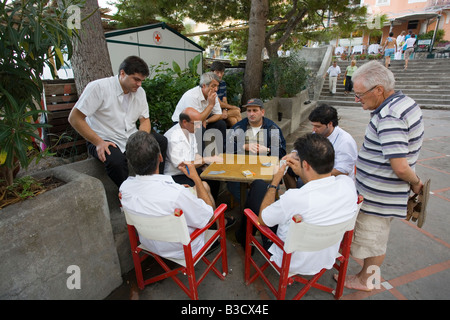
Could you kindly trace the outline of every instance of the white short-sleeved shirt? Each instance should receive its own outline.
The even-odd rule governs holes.
[[[355,179],[355,166],[358,154],[357,145],[355,141],[351,135],[342,129],[338,126],[336,126],[333,131],[328,137],[328,140],[332,143],[335,153],[335,158],[334,169],[346,174],[353,179]]]
[[[205,98],[202,91],[200,86],[197,86],[185,92],[179,101],[174,112],[172,116],[172,121],[177,122],[179,121],[179,116],[182,111],[189,107],[193,108],[202,113],[208,105],[208,101]],[[222,114],[222,110],[218,99],[216,96],[216,101],[211,113],[214,114]]]
[[[202,199],[197,198],[188,188],[174,182],[171,176],[155,174],[154,175],[129,177],[122,184],[120,188],[122,206],[131,214],[156,216],[164,216],[173,214],[176,208],[182,208],[188,227],[190,235],[195,229],[204,227],[209,221],[213,215],[213,208],[205,203]],[[151,251],[163,257],[168,257],[178,259],[184,258],[183,244],[179,243],[161,242],[140,237],[141,243]],[[205,242],[203,235],[194,240],[191,244],[192,251],[194,255],[202,248]]]
[[[327,73],[328,73],[330,77],[337,77],[339,74],[340,76],[341,70],[339,66],[333,67],[335,66],[330,66],[327,71]]]
[[[88,84],[74,107],[79,109],[86,117],[86,121],[92,130],[104,140],[113,142],[119,147],[122,152],[125,152],[126,144],[129,137],[138,130],[136,127],[136,121],[140,118],[149,118],[149,114],[148,105],[145,92],[141,87],[135,92],[130,92],[126,97],[119,82],[118,76],[114,76],[93,81]]]
[[[168,130],[164,135],[168,141],[164,174],[169,175],[177,175],[184,174],[177,167],[181,162],[186,161],[194,161],[197,151],[197,145],[196,138],[194,133],[188,133],[188,138],[185,134],[179,123]]]
[[[347,176],[340,175],[336,177],[332,176],[308,182],[302,188],[296,189],[290,189],[280,196],[280,199],[264,209],[261,214],[265,224],[270,227],[278,225],[277,234],[282,241],[286,240],[287,234],[289,227],[290,221],[294,215],[300,214],[306,223],[321,225],[330,225],[340,223],[349,220],[355,216],[357,209],[357,195],[355,185],[352,179]],[[341,243],[336,243],[335,245],[316,252],[301,252],[297,251],[292,254],[290,272],[299,274],[308,275],[315,274],[323,268],[331,269],[333,265]],[[277,265],[281,266],[283,254],[281,250],[274,243],[268,251],[273,254],[271,258]]]

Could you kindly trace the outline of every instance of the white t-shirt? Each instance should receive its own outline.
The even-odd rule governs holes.
[[[280,196],[280,199],[264,209],[261,214],[265,224],[270,227],[278,225],[277,234],[282,241],[286,240],[287,234],[289,227],[290,221],[294,215],[299,214],[306,223],[325,226],[340,223],[349,220],[355,216],[357,209],[357,195],[355,185],[352,179],[346,176],[341,175],[336,177],[333,176],[311,181],[305,184],[302,188],[294,189],[290,189]],[[317,274],[322,268],[332,269],[340,244],[339,242],[332,246],[316,252],[301,252],[297,251],[292,254],[290,272],[305,275]],[[283,251],[274,244],[268,249],[272,255],[271,260],[275,262],[280,267],[282,262]]]
[[[127,99],[123,100],[125,95],[119,81],[118,76],[114,76],[93,81],[88,84],[74,107],[79,109],[86,117],[86,122],[97,135],[104,140],[113,142],[119,147],[122,152],[125,152],[126,144],[129,137],[138,130],[136,126],[136,121],[140,118],[149,118],[149,111],[145,91],[141,87],[135,92],[130,92]]]
[[[179,116],[182,111],[189,107],[193,108],[200,112],[204,111],[207,106],[208,106],[208,102],[205,98],[202,91],[200,86],[197,86],[185,92],[179,101],[174,112],[172,116],[172,121],[177,122],[179,121]],[[211,113],[214,114],[222,114],[222,110],[218,99],[216,96],[216,101]]]
[[[411,37],[406,40],[406,45],[407,49],[409,48],[413,48],[416,40],[416,38],[413,38]]]
[[[164,135],[168,141],[164,174],[169,175],[177,175],[184,174],[177,167],[181,162],[186,161],[194,161],[197,153],[197,143],[196,138],[194,133],[188,133],[189,139],[186,136],[181,127],[179,123],[168,130]]]
[[[327,73],[328,73],[330,77],[337,77],[339,74],[340,76],[341,70],[339,66],[333,67],[335,66],[330,66],[327,71]]]
[[[333,131],[328,137],[328,140],[332,143],[335,153],[335,157],[334,168],[339,171],[346,174],[353,179],[355,178],[355,166],[358,154],[357,145],[355,141],[351,135],[342,129],[338,126],[336,126]]]
[[[143,215],[149,215],[154,217],[172,215],[177,207],[182,209],[187,223],[188,229],[190,234],[198,228],[203,228],[209,221],[213,215],[213,208],[197,197],[187,188],[174,182],[171,176],[155,174],[155,175],[130,177],[125,180],[120,187],[122,205],[130,214]],[[140,242],[151,251],[163,257],[168,257],[178,259],[184,259],[183,245],[179,243],[164,242],[152,240],[140,237]],[[194,240],[191,244],[192,251],[194,255],[202,248],[205,242],[204,236],[200,236]]]

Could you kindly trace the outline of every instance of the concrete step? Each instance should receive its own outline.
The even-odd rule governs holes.
[[[332,106],[355,107],[361,107],[361,103],[347,100],[333,99],[325,99],[321,98],[318,102],[318,104],[324,103],[328,104]],[[450,104],[433,103],[428,101],[424,102],[418,103],[422,109],[443,110],[450,110]]]

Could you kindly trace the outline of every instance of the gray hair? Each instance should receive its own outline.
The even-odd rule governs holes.
[[[213,80],[217,80],[215,81],[220,82],[220,80],[217,75],[213,72],[209,72],[202,74],[200,78],[200,84],[199,82],[200,87],[203,87],[203,85],[209,85]]]
[[[353,84],[358,81],[362,82],[365,88],[369,89],[378,85],[382,86],[387,91],[394,90],[395,84],[395,79],[393,73],[387,68],[377,61],[371,61],[364,64],[356,70],[353,74],[352,79]]]

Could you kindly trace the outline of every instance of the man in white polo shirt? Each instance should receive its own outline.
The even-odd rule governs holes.
[[[184,163],[179,167],[187,176],[195,182],[194,191],[174,182],[171,176],[159,174],[159,165],[162,159],[158,144],[152,135],[142,131],[138,131],[129,138],[127,145],[127,158],[136,173],[136,177],[130,177],[120,186],[120,195],[122,206],[129,214],[159,216],[172,215],[177,208],[181,208],[185,216],[189,232],[192,233],[195,229],[204,227],[212,218],[214,208],[212,200],[206,191],[204,183],[198,175],[193,164],[186,164],[190,170],[188,174]],[[163,257],[179,259],[184,258],[183,244],[179,243],[164,242],[147,239],[140,236],[140,241],[145,247]],[[204,236],[200,236],[190,244],[194,255],[205,245]]]
[[[220,80],[217,75],[212,72],[208,72],[201,75],[199,85],[185,92],[179,101],[172,116],[172,122],[178,122],[180,113],[188,107],[192,107],[201,113],[201,120],[203,123],[203,132],[210,129],[216,129],[215,135],[220,133],[222,136],[222,140],[216,142],[217,151],[216,154],[224,153],[225,147],[226,124],[222,117],[222,110],[217,96],[217,92]],[[197,141],[201,145],[198,152],[202,153],[205,147],[203,141]]]
[[[130,136],[137,131],[136,123],[139,119],[139,130],[151,131],[148,106],[145,90],[141,88],[141,84],[149,74],[148,66],[142,59],[136,56],[130,56],[121,63],[118,76],[100,79],[90,82],[86,87],[71,112],[68,119],[70,123],[87,141],[88,152],[97,159],[104,163],[108,175],[118,187],[128,176],[128,166],[125,154],[127,141]],[[160,145],[161,151],[165,155],[167,144],[167,139],[158,133],[152,132]],[[160,170],[164,169],[163,163]]]
[[[329,77],[329,90],[332,95],[334,95],[336,93],[336,89],[337,81],[340,77],[341,71],[340,67],[337,65],[337,61],[335,60],[332,65],[332,66],[329,67],[325,75],[324,74],[324,78],[325,80],[328,73]]]
[[[347,175],[354,180],[355,178],[355,166],[358,154],[357,145],[352,136],[344,130],[338,126],[338,114],[335,108],[326,104],[321,104],[310,113],[309,117],[314,133],[319,134],[327,138],[332,143],[335,153],[335,157],[334,166],[331,174],[335,176],[343,174]],[[287,188],[297,187],[301,187],[302,183],[290,168],[284,178]]]
[[[276,200],[276,190],[283,176],[286,165],[282,165],[274,176],[272,181],[263,197],[259,207],[249,208],[259,215],[258,221],[261,225],[276,228],[276,234],[282,241],[286,240],[290,222],[294,215],[300,214],[304,222],[316,225],[331,225],[347,221],[355,216],[357,212],[357,194],[355,185],[352,179],[344,175],[335,176],[331,174],[334,162],[334,150],[329,140],[320,135],[314,134],[308,134],[297,139],[294,144],[298,157],[291,154],[285,157],[287,165],[305,182],[304,187],[297,189],[289,189]],[[294,252],[292,256],[290,272],[306,275],[316,274],[323,268],[329,269],[333,266],[340,243],[338,242],[332,246],[316,252]],[[271,259],[280,267],[282,260],[282,250],[272,243],[268,250],[272,255]]]

